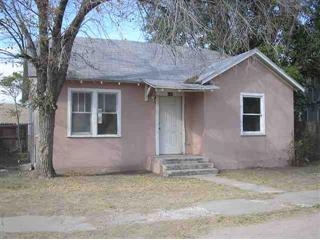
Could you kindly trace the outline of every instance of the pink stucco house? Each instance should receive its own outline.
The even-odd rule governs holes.
[[[186,48],[178,48],[174,49],[151,43],[78,38],[74,46],[68,77],[59,98],[55,126],[54,149],[54,166],[57,171],[82,171],[106,172],[140,170],[149,170],[166,176],[190,174],[213,173],[220,169],[231,169],[255,167],[280,167],[288,164],[288,150],[294,136],[294,110],[293,95],[294,91],[304,91],[303,87],[285,73],[263,54],[255,49],[236,56],[228,56],[207,50],[193,50]],[[30,77],[36,77],[31,70]]]

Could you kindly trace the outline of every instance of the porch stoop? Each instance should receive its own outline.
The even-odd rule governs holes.
[[[208,158],[202,156],[192,155],[165,155],[161,156],[154,156],[154,163],[158,165],[158,171],[157,173],[161,175],[166,177],[173,176],[183,176],[194,175],[213,174],[217,174],[219,169],[214,168],[214,163],[210,162]]]

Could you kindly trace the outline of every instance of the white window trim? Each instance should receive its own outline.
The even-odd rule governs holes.
[[[93,137],[97,138],[104,137],[109,137],[111,138],[116,137],[121,137],[121,90],[117,89],[106,89],[86,88],[68,88],[68,106],[67,133],[67,137],[78,138],[89,138]],[[90,93],[92,94],[91,109],[92,114],[91,117],[91,130],[92,134],[91,135],[87,134],[80,135],[73,135],[71,130],[72,118],[72,92],[85,92]],[[117,134],[110,134],[98,135],[97,132],[97,114],[98,96],[97,98],[98,93],[116,93],[117,95],[117,104],[116,108],[117,116]]]
[[[241,136],[264,136],[265,134],[265,95],[262,93],[242,93],[244,92],[240,93],[240,127],[241,133],[240,131]],[[243,131],[243,98],[246,97],[260,98],[260,109],[261,113],[260,124],[260,131]]]

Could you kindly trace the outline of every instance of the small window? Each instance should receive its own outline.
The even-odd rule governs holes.
[[[71,130],[72,134],[77,135],[90,135],[91,133],[91,113],[92,115],[91,108],[91,93],[81,92],[73,92],[72,95],[72,126]]]
[[[264,135],[265,133],[265,127],[264,98],[264,94],[241,93],[241,135]]]
[[[68,136],[81,137],[104,137],[120,137],[120,90],[85,89],[69,89],[69,113],[68,132]]]

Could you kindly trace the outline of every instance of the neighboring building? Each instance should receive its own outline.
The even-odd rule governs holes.
[[[18,146],[17,141],[18,141],[17,136],[17,120],[12,111],[14,111],[15,107],[14,104],[0,104],[0,155],[2,151],[9,152],[16,151]],[[27,150],[27,141],[28,119],[28,109],[24,108],[19,108],[21,112],[20,113],[20,132],[22,149],[25,153]]]
[[[165,175],[197,174],[215,172],[214,166],[219,169],[232,169],[254,167],[279,167],[288,165],[288,148],[294,137],[294,114],[293,91],[304,91],[304,88],[286,74],[259,51],[255,49],[233,57],[225,56],[213,51],[205,50],[196,51],[181,47],[174,49],[151,43],[77,38],[74,46],[67,80],[58,99],[55,125],[53,163],[56,171],[90,171],[99,172],[141,170],[146,169]],[[32,70],[29,75],[36,78]]]

